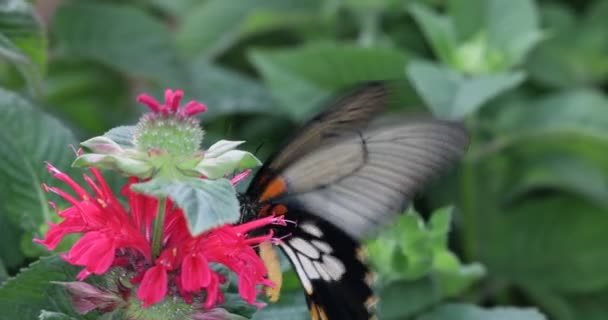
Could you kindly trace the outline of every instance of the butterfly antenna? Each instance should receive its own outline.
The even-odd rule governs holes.
[[[263,146],[264,146],[264,142],[261,142],[259,146],[255,149],[254,154],[256,157],[258,154],[258,153]]]
[[[224,120],[224,135],[225,137],[229,137],[231,132],[232,132],[232,128],[233,122],[231,117],[229,117]]]

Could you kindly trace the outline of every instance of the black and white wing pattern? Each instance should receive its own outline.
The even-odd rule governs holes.
[[[375,301],[371,287],[372,273],[368,270],[359,241],[380,225],[388,223],[412,201],[414,194],[433,178],[460,158],[468,145],[468,135],[459,123],[430,119],[414,120],[382,127],[368,127],[375,114],[384,109],[390,99],[390,91],[384,82],[375,82],[360,87],[336,102],[326,111],[315,117],[286,142],[255,176],[241,204],[244,211],[242,216],[249,217],[281,214],[297,224],[275,229],[276,235],[285,239],[279,246],[293,265],[306,295],[312,319],[331,320],[347,319],[360,320],[375,318],[372,307]]]

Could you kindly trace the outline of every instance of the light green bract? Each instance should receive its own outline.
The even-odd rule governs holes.
[[[254,155],[249,152],[234,149],[239,145],[246,141],[236,141],[220,140],[211,146],[205,153],[203,160],[198,163],[195,168],[196,171],[210,179],[217,179],[222,177],[228,172],[233,172],[237,170],[243,170],[261,165],[261,163]]]
[[[184,211],[190,232],[194,237],[214,227],[228,223],[235,223],[239,218],[240,214],[238,201],[236,197],[236,192],[229,180],[223,178],[215,180],[192,178],[175,182],[165,181],[161,178],[135,184],[130,187],[133,191],[150,195],[160,198],[170,197],[176,205]]]
[[[252,153],[235,149],[245,141],[220,140],[206,150],[199,148],[204,134],[196,118],[165,115],[148,115],[143,116],[137,126],[125,126],[112,129],[102,136],[92,138],[81,143],[88,153],[80,154],[72,165],[79,167],[92,167],[115,170],[128,177],[136,177],[146,182],[135,183],[131,187],[133,191],[159,198],[169,198],[184,211],[190,232],[195,236],[220,225],[237,222],[239,215],[239,206],[235,189],[227,177],[231,174],[259,166],[261,163]]]
[[[208,150],[200,150],[189,155],[175,155],[167,153],[162,150],[154,150],[150,153],[139,150],[133,145],[129,146],[125,142],[125,135],[132,131],[127,128],[119,131],[111,131],[102,136],[92,138],[81,143],[81,146],[92,152],[81,155],[72,164],[77,167],[93,167],[117,170],[127,176],[134,176],[144,179],[157,175],[181,179],[181,177],[198,177],[202,175],[209,179],[218,179],[226,176],[236,171],[240,171],[260,166],[261,162],[252,153],[235,149],[246,141],[237,141],[221,140],[212,145]]]

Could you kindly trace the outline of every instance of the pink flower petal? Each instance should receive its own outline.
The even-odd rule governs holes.
[[[146,307],[163,300],[167,292],[167,273],[164,267],[160,265],[156,265],[146,271],[143,278],[137,291],[137,297],[144,302],[143,306]]]
[[[211,270],[208,261],[204,256],[197,254],[190,254],[185,257],[182,262],[181,275],[181,282],[184,290],[186,291],[195,292],[210,285],[211,277]]]

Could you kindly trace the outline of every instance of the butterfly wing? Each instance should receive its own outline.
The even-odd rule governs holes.
[[[281,171],[293,162],[319,146],[339,137],[346,133],[351,133],[366,126],[373,117],[386,108],[391,98],[392,85],[386,82],[371,82],[359,86],[347,94],[331,103],[330,107],[310,120],[282,145],[274,155],[266,161],[260,172],[252,181],[248,193],[253,195],[256,190],[263,190],[268,182],[269,177]]]
[[[290,235],[280,246],[294,267],[305,291],[313,319],[369,319],[373,317],[370,307],[374,300],[369,282],[370,274],[361,256],[359,241],[363,236],[398,213],[412,198],[415,192],[445,167],[460,157],[468,143],[467,135],[459,124],[435,120],[414,121],[394,126],[375,128],[366,127],[375,114],[384,109],[389,100],[389,89],[383,82],[365,85],[337,102],[327,111],[314,118],[289,140],[280,151],[270,159],[254,178],[245,197],[253,200],[263,209],[257,214],[272,214],[274,207],[281,206],[280,213],[299,224],[275,230],[277,236]]]
[[[468,143],[468,138],[464,130],[459,124],[436,120],[421,120],[394,126],[367,130],[344,138],[332,144],[316,149],[287,168],[277,177],[290,195],[308,211],[341,228],[353,238],[360,239],[381,224],[389,222],[410,203],[415,193],[443,170],[462,156]]]
[[[279,245],[290,261],[299,278],[306,295],[308,305],[313,319],[328,319],[332,320],[341,319],[370,319],[372,315],[372,308],[376,300],[370,287],[373,276],[365,264],[363,251],[358,242],[340,229],[308,212],[294,208],[286,214],[289,219],[297,219],[298,224],[290,229],[291,236]]]

